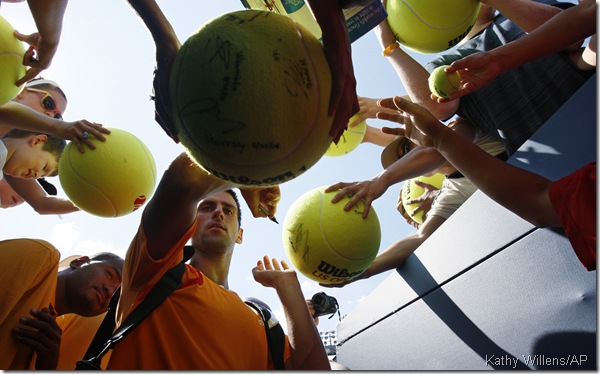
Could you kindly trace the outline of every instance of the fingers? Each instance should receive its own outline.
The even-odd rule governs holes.
[[[390,134],[400,136],[405,136],[405,129],[403,128],[397,128],[383,127],[382,126],[381,131],[387,134]]]
[[[36,68],[31,68],[26,71],[25,75],[16,82],[16,86],[20,86],[33,79],[39,75],[43,70],[44,69]]]

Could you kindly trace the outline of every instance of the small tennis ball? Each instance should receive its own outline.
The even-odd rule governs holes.
[[[364,138],[366,131],[367,127],[366,120],[353,127],[349,127],[344,131],[337,144],[332,142],[329,147],[325,154],[327,156],[336,157],[345,155],[357,148]],[[356,114],[350,118],[349,123],[353,121],[358,118],[359,114]]]
[[[78,208],[91,214],[103,217],[117,217],[129,214],[141,207],[150,197],[153,193],[157,178],[155,161],[150,151],[142,141],[132,134],[120,129],[110,128],[111,133],[105,135],[107,141],[103,142],[93,137],[89,137],[97,148],[93,150],[88,148],[81,154],[73,143],[68,144],[59,162],[59,179],[65,193]]]
[[[414,51],[422,53],[437,53],[455,46],[466,36],[473,26],[480,10],[480,0],[388,0],[386,7],[388,15],[387,20],[399,43]]]
[[[286,255],[296,269],[306,277],[320,283],[334,284],[344,282],[362,273],[376,257],[381,241],[380,223],[372,206],[367,218],[363,219],[364,204],[361,200],[351,211],[345,211],[344,207],[350,198],[346,197],[334,205],[331,201],[336,192],[325,193],[325,187],[319,187],[308,192],[299,197],[288,210],[284,219],[282,231],[283,244]]]
[[[460,84],[461,79],[459,73],[455,71],[455,72],[448,74],[443,70],[449,65],[443,65],[445,66],[440,66],[433,70],[428,79],[429,88],[432,93],[438,97],[445,98],[458,91]]]
[[[421,196],[425,191],[425,189],[415,183],[416,180],[429,184],[439,189],[440,189],[445,178],[445,175],[441,173],[437,173],[429,177],[422,176],[415,178],[413,178],[405,182],[402,189],[402,203],[406,212],[410,216],[414,210],[416,210],[419,204],[418,203],[406,204],[407,200],[415,199]],[[414,221],[421,225],[424,222],[423,217],[423,211],[419,211],[415,216],[411,217]]]
[[[176,57],[170,77],[170,91],[174,121],[181,143],[196,162],[215,176],[241,186],[264,186],[277,185],[295,178],[313,166],[324,154],[333,139],[329,135],[333,119],[328,113],[332,82],[330,69],[320,41],[304,27],[283,15],[263,10],[242,10],[224,14],[206,23],[183,44]]]
[[[0,106],[11,100],[21,92],[22,88],[15,85],[18,79],[22,78],[26,72],[26,68],[22,63],[24,53],[25,49],[22,43],[14,35],[14,28],[4,18],[0,16]]]

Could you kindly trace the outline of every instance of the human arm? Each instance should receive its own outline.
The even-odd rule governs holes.
[[[459,101],[437,102],[431,99],[431,93],[429,89],[428,82],[429,72],[418,62],[413,58],[401,47],[394,49],[384,57],[388,60],[396,72],[402,83],[411,101],[418,103],[426,107],[439,119],[445,119],[450,117],[455,113],[458,108]],[[374,30],[382,50],[397,42],[396,37],[391,29],[387,20],[383,20]]]
[[[6,175],[5,176],[6,181],[13,190],[38,213],[42,215],[55,214],[65,214],[80,211],[69,199],[48,195],[35,179],[26,179],[16,178]]]
[[[170,73],[177,53],[180,48],[181,44],[174,30],[158,5],[154,0],[127,0],[130,5],[135,11],[144,23],[151,35],[155,44],[156,50],[156,65],[154,73],[153,86],[153,98],[155,102],[155,120],[172,139],[177,143],[179,142],[174,124],[171,117],[171,107],[169,91],[169,85]]]
[[[445,219],[437,215],[433,215],[424,222],[415,233],[405,237],[395,242],[382,252],[378,254],[376,258],[364,272],[344,283],[332,284],[319,284],[324,287],[342,287],[353,282],[366,279],[392,269],[400,268],[405,262],[408,257],[434,232],[445,222]]]
[[[480,52],[453,62],[445,71],[450,72],[458,71],[461,76],[461,89],[445,100],[452,100],[470,93],[486,85],[503,72],[510,70],[535,59],[564,50],[573,44],[579,42],[589,36],[596,33],[596,2],[592,0],[583,0],[578,5],[562,11],[554,7],[556,15],[526,35],[518,39],[499,47],[486,52]],[[538,4],[535,2],[527,0],[526,3]],[[513,1],[502,1],[507,4]]]
[[[287,323],[291,354],[285,365],[286,369],[301,370],[329,370],[330,366],[325,350],[312,317],[309,312],[295,271],[289,268],[286,262],[274,259],[270,260],[268,256],[264,256],[262,261],[258,260],[256,268],[251,269],[254,279],[265,287],[271,287],[275,289],[279,297],[283,307]]]
[[[22,34],[15,30],[15,36],[20,40],[29,44],[30,46],[23,57],[23,64],[30,67],[24,76],[17,81],[16,85],[19,86],[36,77],[43,70],[49,67],[57,50],[62,30],[64,14],[67,6],[68,0],[28,0],[27,2],[36,25],[38,32],[28,35]]]
[[[436,169],[447,161],[434,149],[423,147],[416,147],[390,166],[370,179],[358,182],[340,182],[326,188],[326,192],[339,191],[332,199],[332,203],[336,203],[347,195],[353,195],[343,209],[349,211],[361,200],[365,202],[365,207],[363,217],[367,217],[369,213],[372,202],[384,194],[390,186],[405,180],[425,174]]]
[[[31,314],[34,318],[21,317],[18,322],[30,328],[14,328],[13,333],[18,342],[27,346],[36,354],[35,370],[55,370],[58,364],[62,330],[58,325],[53,314],[52,315],[49,308],[46,307],[40,310],[31,309]]]
[[[381,146],[381,147],[385,147],[395,140],[396,136],[384,133],[380,129],[367,125],[366,128],[365,134],[361,143],[370,143]]]
[[[394,98],[395,106],[399,109],[401,118],[398,119],[405,125],[405,133],[410,139],[419,144],[437,149],[449,162],[484,193],[495,201],[538,227],[560,227],[561,224],[548,196],[548,190],[552,182],[541,176],[516,167],[490,155],[469,141],[449,129],[437,120],[424,108],[399,98]],[[516,195],[513,191],[520,191]]]
[[[106,140],[103,134],[107,134],[111,131],[97,123],[90,122],[86,120],[81,120],[69,122],[56,119],[38,112],[25,105],[11,101],[0,106],[0,132],[4,133],[13,128],[42,133],[53,134],[74,143],[80,152],[84,152],[83,142],[91,149],[96,148],[92,141],[84,138],[83,134],[86,132],[91,135],[102,141]]]
[[[332,75],[332,91],[329,106],[329,115],[334,117],[330,133],[336,143],[345,130],[352,115],[358,112],[359,106],[356,91],[356,81],[352,61],[350,41],[345,19],[342,11],[343,5],[340,0],[307,0],[308,5],[314,17],[322,30],[322,38],[324,51],[329,64]]]

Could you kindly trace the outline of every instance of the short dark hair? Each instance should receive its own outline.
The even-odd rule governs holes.
[[[111,252],[100,252],[90,256],[90,260],[99,261],[104,261],[108,260],[117,259],[123,260],[121,257]]]
[[[227,193],[233,198],[235,202],[237,207],[238,217],[238,224],[241,228],[242,214],[239,200],[236,193],[232,190],[231,189],[224,191]]]
[[[30,136],[43,135],[47,135],[47,140],[44,144],[42,150],[50,153],[54,155],[56,161],[59,161],[67,144],[65,140],[55,135],[29,131],[16,128],[13,128],[4,135],[4,138],[25,138]],[[59,173],[57,169],[55,172],[47,176],[55,176]]]

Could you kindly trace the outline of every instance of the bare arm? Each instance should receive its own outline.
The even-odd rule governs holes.
[[[84,151],[83,144],[86,144],[91,150],[96,148],[92,141],[83,137],[84,131],[102,141],[106,140],[103,134],[107,134],[111,132],[100,124],[84,120],[68,122],[53,118],[38,112],[27,106],[13,101],[9,101],[0,107],[0,133],[4,134],[13,128],[17,128],[30,131],[56,135],[66,140],[72,141],[77,147],[80,152]]]
[[[351,46],[345,19],[342,10],[342,3],[338,0],[307,0],[308,5],[322,31],[323,48],[332,72],[333,84],[329,108],[329,114],[335,116],[330,133],[336,142],[345,130],[352,115],[358,112],[359,108],[356,90],[356,83],[351,56]]]
[[[172,26],[167,19],[158,5],[154,0],[127,0],[128,2],[142,20],[152,36],[156,49],[156,68],[153,83],[155,106],[155,119],[167,134],[170,137],[177,143],[179,142],[175,128],[170,115],[171,111],[171,107],[169,91],[169,80],[170,74],[175,57],[181,45]]]
[[[466,95],[486,85],[503,72],[517,67],[523,64],[549,54],[558,52],[566,49],[574,43],[579,43],[588,36],[595,34],[596,30],[596,2],[592,0],[584,0],[579,4],[561,12],[525,36],[502,46],[486,52],[480,52],[466,57],[460,60],[453,62],[447,72],[459,71],[461,75],[461,90],[451,96],[450,100]],[[595,52],[593,58],[586,58],[590,61],[595,61]],[[536,3],[531,0],[527,3]],[[591,53],[586,48],[586,53]]]
[[[148,253],[155,259],[162,259],[174,243],[180,239],[194,222],[197,212],[197,206],[200,200],[213,193],[223,191],[234,186],[213,176],[197,165],[186,153],[182,153],[172,162],[165,172],[152,198],[148,203],[143,216],[142,221],[148,242]]]
[[[264,256],[263,261],[258,261],[257,266],[252,270],[255,280],[266,287],[274,287],[281,301],[286,316],[291,353],[289,360],[285,363],[286,369],[301,370],[329,370],[330,366],[325,350],[305,300],[295,271],[289,268],[284,260],[280,263],[276,259],[270,260],[268,256]]]
[[[450,117],[458,110],[459,101],[454,101],[439,103],[431,99],[431,93],[429,89],[428,82],[429,72],[419,63],[414,59],[400,47],[393,50],[386,57],[396,72],[402,83],[408,95],[412,101],[428,108],[437,118],[442,120]],[[374,29],[382,50],[397,41],[386,19]]]
[[[366,279],[392,269],[400,268],[411,254],[434,232],[445,222],[444,218],[435,215],[430,217],[419,227],[418,231],[413,234],[400,239],[378,254],[376,258],[366,270],[358,276],[344,283],[332,284],[319,284],[324,287],[337,288],[342,287],[350,283],[360,280]]]
[[[561,9],[551,5],[529,0],[512,0],[508,1],[504,0],[484,0],[483,2],[499,11],[503,15],[509,19],[518,26],[525,32],[531,32],[554,16],[562,11]]]
[[[437,120],[424,108],[399,98],[394,98],[395,105],[402,113],[398,119],[405,125],[405,132],[413,141],[426,146],[433,146],[455,167],[483,192],[497,202],[538,227],[560,227],[561,224],[548,196],[548,191],[551,181],[543,177],[506,163],[490,155],[472,143],[449,129]],[[516,195],[513,191],[520,191]]]
[[[17,81],[17,86],[21,85],[37,76],[41,71],[49,67],[57,50],[62,30],[64,14],[67,6],[68,0],[28,0],[27,2],[39,33],[29,35],[25,35],[17,32],[16,35],[19,39],[30,44],[30,48],[26,52],[23,60],[23,64],[30,67],[25,76]],[[37,58],[31,59],[36,51]]]
[[[69,199],[48,195],[35,179],[21,179],[5,175],[5,178],[7,182],[20,197],[25,201],[38,213],[42,215],[55,214],[65,214],[80,211]]]

